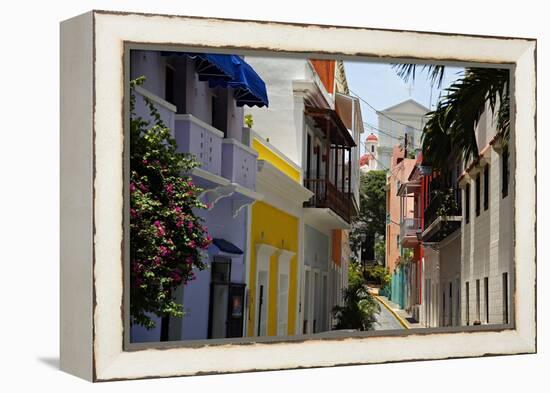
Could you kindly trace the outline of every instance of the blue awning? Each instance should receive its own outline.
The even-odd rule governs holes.
[[[213,78],[223,80],[231,80],[235,78],[233,61],[229,55],[225,55],[201,53],[181,52],[174,52],[162,51],[161,56],[185,56],[196,60],[196,70],[200,81],[208,81]]]
[[[218,238],[213,238],[212,243],[221,251],[230,254],[240,255],[244,254],[242,250],[232,243],[224,239]]]
[[[233,88],[237,105],[242,106],[246,105],[259,107],[268,106],[268,98],[265,83],[249,64],[237,55],[197,53],[183,52],[160,52],[164,56],[187,56],[197,60],[197,71],[200,81],[208,81],[210,87]]]
[[[264,82],[251,66],[238,56],[231,55],[234,66],[234,78],[231,80],[224,80],[220,78],[214,78],[210,79],[209,84],[212,87],[220,86],[223,87],[232,87],[235,91],[235,98],[239,107],[244,105],[261,107],[268,106],[268,101],[267,90]]]

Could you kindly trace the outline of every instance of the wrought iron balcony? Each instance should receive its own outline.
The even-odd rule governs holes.
[[[422,240],[425,242],[439,242],[459,228],[462,218],[461,207],[458,196],[458,191],[453,188],[436,191],[434,196],[430,201],[424,212],[424,230],[422,234]]]
[[[304,203],[304,207],[327,208],[332,210],[348,223],[350,223],[352,214],[352,195],[348,192],[346,193],[340,190],[333,184],[329,181],[325,179],[304,179],[304,186],[314,193],[314,194],[310,200]]]
[[[416,217],[412,218],[405,218],[401,221],[400,228],[400,237],[401,245],[406,248],[410,248],[416,246],[419,242],[419,236],[422,231],[422,222],[421,218]]]

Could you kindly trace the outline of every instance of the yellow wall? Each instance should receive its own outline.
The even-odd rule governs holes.
[[[251,235],[251,249],[249,287],[249,305],[250,309],[247,332],[248,336],[253,336],[258,327],[254,325],[256,300],[256,243],[263,243],[280,249],[282,248],[298,254],[298,218],[288,214],[264,202],[255,202],[252,206]],[[273,336],[277,334],[278,264],[277,265],[278,256],[272,255],[270,262],[269,294],[267,335]],[[288,334],[293,335],[296,327],[297,287],[298,269],[296,255],[290,261],[288,319]]]
[[[300,172],[286,161],[286,160],[282,158],[257,139],[253,139],[253,143],[252,148],[258,152],[258,159],[267,161],[296,182],[300,182]]]

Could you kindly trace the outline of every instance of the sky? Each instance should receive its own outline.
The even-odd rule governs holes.
[[[446,67],[441,89],[431,85],[426,71],[422,72],[422,66],[418,66],[414,83],[410,79],[407,84],[397,75],[396,71],[389,63],[345,61],[344,65],[348,84],[352,94],[362,98],[379,111],[383,110],[410,98],[431,109],[435,108],[440,94],[444,94],[443,90],[459,77],[463,69],[455,67]],[[378,127],[378,117],[375,111],[366,104],[361,102],[362,115],[365,128],[365,132],[362,137],[363,141],[372,131],[376,136],[378,132],[370,126]]]

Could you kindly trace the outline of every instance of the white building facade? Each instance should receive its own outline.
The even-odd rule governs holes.
[[[378,127],[381,131],[378,135],[378,157],[379,163],[382,169],[391,167],[392,148],[400,143],[403,147],[407,138],[407,152],[414,152],[421,144],[421,140],[422,130],[425,124],[425,116],[430,110],[411,98],[398,104],[394,105],[379,112],[378,117]]]
[[[513,266],[514,200],[513,174],[515,165],[514,160],[514,145],[510,140],[507,144],[497,132],[494,119],[487,107],[476,129],[477,144],[480,148],[479,159],[469,163],[460,179],[464,204],[464,212],[462,224],[462,249],[461,253],[462,267],[461,277],[462,299],[462,321],[463,325],[482,324],[509,324],[513,319],[513,312],[514,270]]]

